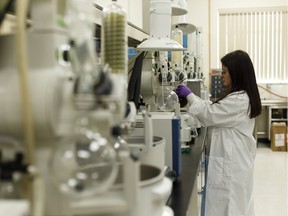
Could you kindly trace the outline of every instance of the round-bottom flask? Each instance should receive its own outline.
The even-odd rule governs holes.
[[[74,134],[66,139],[57,147],[52,155],[51,162],[51,170],[53,178],[52,181],[54,181],[59,190],[63,193],[69,195],[69,197],[77,198],[81,198],[95,195],[96,194],[104,192],[111,186],[112,186],[116,178],[118,172],[118,168],[116,158],[116,153],[114,149],[107,139],[102,136],[96,131],[89,129],[88,119],[84,117],[78,119]]]
[[[155,102],[158,108],[163,111],[172,111],[177,107],[178,103],[178,98],[177,94],[173,91],[171,90],[167,87],[162,86],[158,92],[155,98]]]

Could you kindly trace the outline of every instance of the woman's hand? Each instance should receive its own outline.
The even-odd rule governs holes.
[[[178,85],[176,89],[175,90],[175,91],[178,96],[179,97],[186,98],[189,94],[193,93],[192,92],[189,88],[184,85],[180,84],[181,85]]]

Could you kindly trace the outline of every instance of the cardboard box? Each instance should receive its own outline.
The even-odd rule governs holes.
[[[286,132],[286,150],[288,153],[288,127],[287,125]]]
[[[271,126],[271,142],[270,144],[272,151],[287,151],[287,144],[286,140],[287,132],[287,127],[285,123],[273,123]]]

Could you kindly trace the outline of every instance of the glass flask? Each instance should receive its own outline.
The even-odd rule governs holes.
[[[129,146],[127,142],[120,136],[117,136],[113,144],[113,146],[116,152],[124,151],[129,152]]]
[[[68,195],[73,198],[81,198],[95,195],[104,192],[114,184],[118,171],[116,152],[107,139],[102,136],[96,130],[92,130],[87,117],[82,117],[77,120],[74,134],[63,141],[55,150],[51,158],[51,171],[53,178],[52,180],[61,192]]]
[[[164,71],[163,71],[161,75],[162,75],[162,85],[159,89],[155,97],[155,102],[158,108],[163,111],[172,111],[177,107],[178,103],[178,97],[176,93],[169,88],[167,78],[168,73]]]
[[[178,98],[177,94],[168,87],[166,86],[162,86],[159,90],[155,97],[155,102],[158,108],[163,111],[174,111],[178,104]]]
[[[108,64],[111,69],[113,73],[125,75],[127,74],[128,47],[127,36],[127,29],[126,31],[127,22],[126,13],[123,8],[116,3],[116,0],[112,0],[111,4],[103,9],[102,18],[101,44],[102,60],[103,66]]]

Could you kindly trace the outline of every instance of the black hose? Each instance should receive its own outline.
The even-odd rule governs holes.
[[[131,76],[129,81],[128,88],[128,101],[133,101],[136,107],[137,109],[138,107],[140,95],[141,86],[141,82],[142,68],[144,57],[145,52],[142,52],[136,59],[134,65]]]

